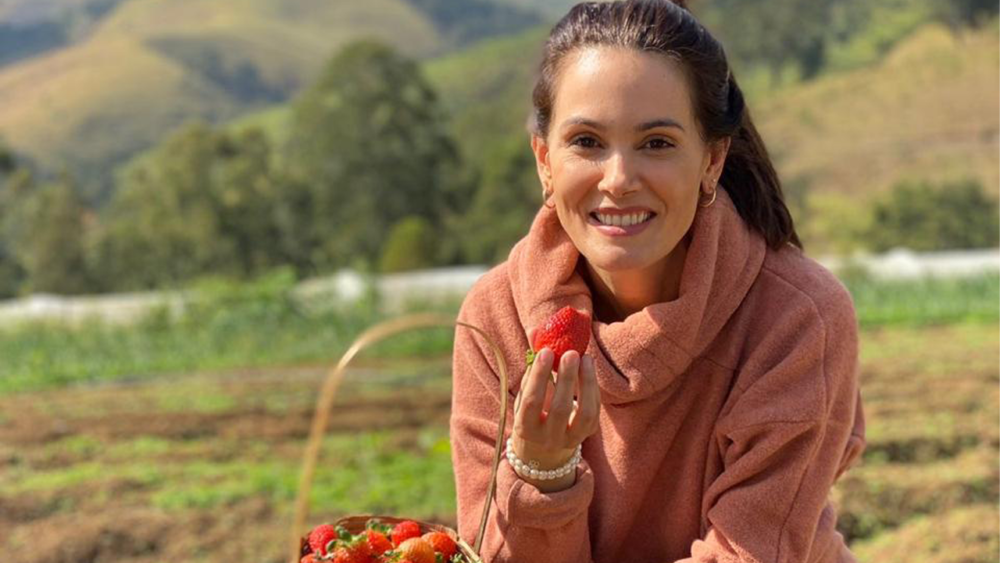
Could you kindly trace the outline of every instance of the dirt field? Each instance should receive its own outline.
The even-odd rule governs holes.
[[[14,563],[74,563],[192,561],[279,561],[287,532],[298,469],[311,422],[315,398],[325,367],[163,377],[155,382],[57,390],[2,398],[0,404],[0,535],[5,560]],[[380,449],[399,452],[419,450],[419,429],[429,427],[445,433],[450,405],[445,359],[427,366],[432,378],[409,391],[381,371],[355,371],[343,389],[332,416],[328,433],[331,439],[363,433],[390,436]],[[167,492],[185,487],[193,478],[207,495],[173,500]],[[266,482],[239,487],[240,477],[261,481],[260,473],[271,473],[287,490],[271,491]],[[329,460],[330,448],[326,448],[317,482],[337,470],[337,460]],[[454,525],[453,511],[423,515]],[[261,470],[228,476],[227,469],[257,467]],[[237,491],[213,498],[211,491],[235,486]],[[372,380],[358,384],[368,374]]]
[[[0,561],[15,563],[147,563],[171,561],[280,562],[316,393],[326,366],[165,376],[150,382],[67,388],[0,398]],[[998,328],[975,326],[870,331],[863,334],[863,391],[869,426],[869,447],[862,464],[850,472],[833,493],[842,510],[840,526],[862,561],[985,562],[1000,546],[996,506],[998,491],[998,356]],[[454,525],[454,506],[446,432],[450,406],[448,357],[418,365],[364,367],[352,373],[335,408],[313,494],[314,521],[367,510],[408,515]],[[946,556],[940,542],[967,550],[958,558]]]

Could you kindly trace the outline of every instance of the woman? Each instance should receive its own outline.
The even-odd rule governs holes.
[[[567,470],[558,478],[534,478],[503,459],[497,475],[497,492],[480,552],[485,561],[546,562],[841,562],[854,560],[835,528],[836,512],[827,499],[831,486],[864,450],[864,427],[857,377],[857,325],[850,296],[834,276],[803,254],[773,168],[726,61],[723,49],[684,8],[665,0],[578,4],[551,32],[534,95],[535,117],[531,140],[545,200],[527,234],[504,261],[479,280],[463,303],[459,318],[486,329],[501,344],[508,366],[522,366],[532,331],[566,304],[592,315],[592,334],[586,354],[566,353],[551,384],[552,354],[545,349],[523,377],[514,367],[508,392],[516,401],[506,431],[515,457],[547,471]],[[456,331],[451,429],[461,537],[473,543],[490,477],[499,403],[498,365],[482,341],[469,331]]]

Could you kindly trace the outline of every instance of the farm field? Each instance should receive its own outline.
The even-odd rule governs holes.
[[[0,549],[12,563],[203,561],[280,562],[316,393],[327,366],[321,365],[220,371],[27,391],[0,396]],[[925,563],[994,562],[1000,543],[998,528],[998,370],[1000,331],[994,323],[963,323],[937,326],[867,328],[862,333],[862,383],[869,444],[862,461],[843,478],[833,493],[841,513],[839,526],[861,561]],[[440,356],[415,360],[361,361],[341,388],[325,443],[312,497],[312,521],[328,520],[342,514],[368,512],[401,514],[454,525],[454,497],[447,426],[450,403],[450,357]]]

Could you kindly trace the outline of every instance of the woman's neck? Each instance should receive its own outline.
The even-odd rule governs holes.
[[[651,266],[641,269],[613,271],[603,271],[593,267],[590,263],[585,261],[585,279],[591,289],[595,317],[603,322],[618,322],[654,303],[672,301],[679,296],[680,281],[688,246],[688,237],[684,236],[667,256]]]

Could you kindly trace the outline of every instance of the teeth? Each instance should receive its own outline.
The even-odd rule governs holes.
[[[647,213],[637,213],[625,215],[619,215],[603,214],[597,213],[596,215],[600,223],[607,225],[622,226],[629,226],[641,223],[647,220],[651,214]]]

